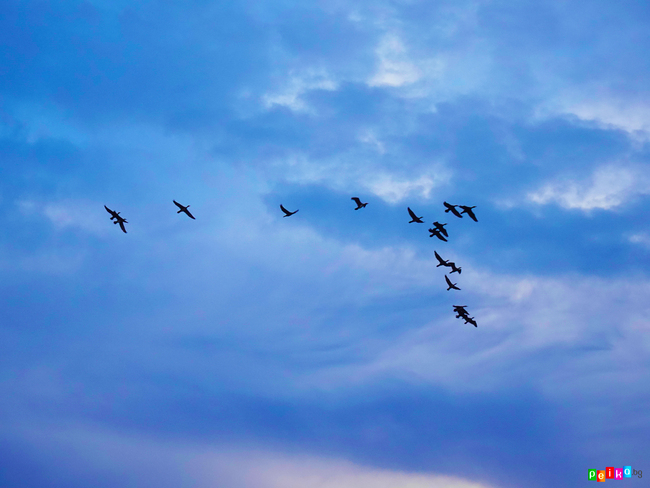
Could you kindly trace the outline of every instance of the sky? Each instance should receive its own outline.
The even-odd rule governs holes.
[[[415,488],[591,487],[587,470],[629,466],[650,471],[650,56],[650,7],[647,2],[490,0],[229,1],[189,0],[4,0],[0,5],[0,461],[0,486],[32,487]],[[448,290],[433,250],[463,268],[451,278],[462,290]],[[444,213],[443,201],[474,206],[478,222]],[[432,221],[447,223],[448,243],[427,235]],[[127,235],[110,222],[104,204],[127,218]],[[451,305],[466,305],[478,328],[455,318]],[[177,213],[172,200],[188,205],[196,220]],[[426,223],[409,223],[408,206]],[[299,213],[284,219],[279,204]],[[351,196],[369,204],[356,212]]]

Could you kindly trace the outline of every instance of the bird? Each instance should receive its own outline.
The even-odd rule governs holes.
[[[456,272],[461,275],[462,269],[461,267],[457,267],[454,262],[451,262],[447,265],[452,268],[452,272],[451,270],[450,274]]]
[[[280,206],[281,210],[286,214],[282,217],[288,217],[298,212],[298,210],[297,210],[293,212],[288,211],[286,208],[285,209],[281,203]]]
[[[190,205],[184,206],[174,200],[173,201],[173,202],[179,209],[177,213],[179,213],[183,212],[189,216],[190,218],[195,219],[195,218],[190,212],[188,209]]]
[[[466,213],[470,218],[476,222],[478,222],[478,221],[475,215],[472,210],[472,209],[476,207],[477,206],[467,206],[459,205],[459,207],[463,209],[461,213]]]
[[[421,223],[425,223],[422,221],[422,217],[417,217],[414,212],[409,208],[411,207],[407,207],[407,209],[412,219],[409,223],[414,223],[412,222]]]
[[[454,311],[457,313],[456,318],[463,318],[463,319],[469,316],[468,312],[465,309],[466,306],[454,306]]]
[[[437,251],[434,251],[434,254],[439,263],[436,267],[444,266],[448,266],[448,260],[443,260],[439,254],[438,255]]]
[[[358,206],[354,209],[357,210],[358,210],[365,207],[368,203],[362,203],[360,199],[357,197],[352,197],[351,199],[355,201],[357,205]]]
[[[456,216],[460,218],[462,218],[462,217],[461,213],[458,212],[455,207],[458,205],[452,205],[446,202],[446,201],[444,202],[443,203],[445,207],[446,207],[445,212],[451,212]]]
[[[447,239],[442,235],[438,229],[434,229],[432,228],[427,230],[430,232],[431,232],[430,237],[433,237],[434,235],[441,240],[447,242]]]
[[[460,306],[454,305],[453,307],[454,311],[462,315],[467,315],[468,313],[466,309],[467,306]]]
[[[476,327],[477,327],[477,322],[473,319],[476,319],[473,317],[466,316],[462,318],[465,320],[465,324],[470,323]]]
[[[444,236],[448,237],[448,233],[446,229],[444,229],[444,226],[448,224],[444,223],[446,224],[442,224],[436,221],[433,224],[437,230],[439,230]]]
[[[114,224],[119,224],[119,225],[121,229],[124,233],[128,233],[127,232],[125,228],[124,223],[128,223],[128,221],[122,217],[120,216],[120,212],[117,212],[110,209],[105,205],[104,204],[105,209],[111,214],[110,220],[114,220],[115,218]]]
[[[462,290],[455,285],[457,285],[456,283],[452,283],[447,276],[448,275],[445,275],[445,279],[448,285],[447,291],[452,290],[450,289],[460,290]]]

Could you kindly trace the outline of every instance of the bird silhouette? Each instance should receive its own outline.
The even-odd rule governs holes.
[[[195,218],[190,212],[188,209],[190,206],[191,205],[184,206],[174,200],[173,199],[173,203],[180,209],[176,212],[179,213],[184,212],[184,213],[190,217],[190,218],[195,219]]]
[[[358,209],[363,208],[369,203],[362,203],[360,199],[357,197],[350,198],[356,202],[357,206],[355,209],[356,210],[360,210]]]
[[[448,224],[442,224],[436,221],[433,224],[437,230],[439,230],[444,236],[448,237],[448,233],[446,229],[443,227],[447,225]]]
[[[475,215],[472,210],[472,209],[476,207],[477,206],[467,206],[459,205],[459,207],[463,209],[461,213],[466,213],[470,218],[476,222],[478,222],[478,221]]]
[[[451,212],[456,216],[460,218],[462,218],[462,215],[456,209],[457,205],[452,205],[448,203],[446,201],[444,202],[443,203],[445,207],[446,207],[445,212]]]
[[[411,207],[407,207],[407,209],[412,219],[409,223],[414,223],[412,222],[421,223],[425,223],[422,221],[422,217],[417,217],[414,212],[409,208]]]
[[[476,319],[473,317],[466,316],[462,318],[465,320],[465,324],[470,323],[476,327],[477,327],[477,322],[473,319]]]
[[[435,236],[439,239],[445,242],[447,242],[447,240],[441,233],[438,229],[437,229],[432,228],[427,230],[431,233],[430,236],[431,237]]]
[[[445,279],[448,285],[447,291],[452,290],[450,289],[460,290],[462,290],[455,285],[457,285],[456,283],[452,283],[447,276],[448,275],[445,275]]]
[[[437,251],[434,251],[434,254],[439,263],[436,267],[444,266],[448,266],[448,262],[447,260],[443,260],[439,254],[438,255]]]
[[[114,224],[119,224],[119,225],[121,229],[124,233],[128,233],[127,232],[125,228],[124,223],[128,223],[128,221],[122,217],[120,216],[120,212],[117,212],[110,209],[105,205],[104,206],[105,208],[109,214],[111,214],[110,220],[114,220],[115,218]]]
[[[456,272],[461,275],[462,269],[461,267],[457,267],[454,262],[450,262],[448,266],[452,268],[452,270],[450,273],[450,274]]]
[[[460,306],[454,305],[453,307],[454,311],[462,315],[467,315],[468,313],[466,309],[467,306]]]
[[[285,209],[281,203],[280,206],[281,210],[286,214],[282,217],[288,217],[298,212],[298,210],[297,210],[293,212],[288,211],[286,208]]]

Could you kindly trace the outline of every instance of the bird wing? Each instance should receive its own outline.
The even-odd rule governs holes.
[[[183,208],[183,206],[174,200],[173,199],[173,203],[182,210]]]
[[[115,217],[116,216],[116,212],[110,209],[105,205],[104,206],[105,208],[109,214],[111,214],[112,217]]]
[[[358,206],[360,206],[362,204],[359,198],[357,197],[352,197],[351,199],[355,201]]]
[[[445,279],[447,283],[449,286],[453,287],[453,285],[447,276],[445,274]]]
[[[434,251],[435,256],[441,264],[444,264],[445,262],[437,252],[438,251]]]
[[[195,218],[190,212],[188,209],[184,209],[184,211],[190,218],[195,219]]]
[[[476,217],[471,208],[468,208],[466,211],[470,218],[477,222],[478,222]]]
[[[280,206],[280,207],[283,212],[287,215],[291,215],[291,211],[290,213],[286,208],[285,209],[281,203]]]
[[[456,216],[460,218],[462,218],[462,216],[453,205],[450,209],[452,213]]]
[[[407,209],[412,219],[417,220],[418,218],[410,208],[411,207],[407,207]]]
[[[124,233],[128,233],[127,232],[124,225],[124,221],[122,220],[120,220],[119,223],[120,227]]]

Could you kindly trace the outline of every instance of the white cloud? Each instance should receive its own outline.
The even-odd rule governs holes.
[[[16,202],[17,207],[25,215],[40,215],[44,217],[57,229],[75,228],[83,230],[90,233],[99,234],[104,234],[106,228],[103,221],[99,218],[102,214],[103,206],[95,202],[84,200],[72,200],[68,199],[52,202],[41,202],[33,200],[21,200]]]
[[[625,131],[634,139],[642,141],[650,137],[650,104],[646,99],[632,96],[626,98],[617,94],[612,94],[609,90],[596,86],[582,86],[568,89],[564,88],[562,94],[555,97],[551,96],[536,109],[536,117],[545,117],[561,115],[572,115],[583,121],[592,122],[608,129],[616,129]]]
[[[403,175],[406,171],[392,171],[382,168],[375,163],[368,161],[364,155],[348,154],[343,157],[315,162],[310,161],[305,155],[298,155],[275,162],[273,166],[282,168],[287,181],[300,184],[322,184],[338,191],[351,191],[356,193],[361,189],[365,190],[389,203],[398,203],[409,198],[427,199],[431,198],[433,190],[448,184],[451,178],[451,171],[439,162],[433,162],[427,165],[426,169],[415,167],[409,171],[409,176]]]
[[[362,466],[344,460],[311,456],[304,454],[285,454],[265,449],[230,446],[163,441],[142,436],[126,435],[87,425],[69,425],[62,427],[28,427],[5,429],[3,433],[30,445],[36,454],[33,460],[47,465],[51,478],[57,479],[56,475],[84,479],[100,473],[104,476],[120,474],[120,478],[130,484],[153,484],[163,487],[191,486],[195,488],[222,486],[230,488],[486,488],[492,486],[455,477],[430,473],[412,473]]]
[[[650,324],[647,320],[650,309],[647,297],[650,292],[650,281],[637,279],[600,279],[578,276],[546,278],[531,276],[509,276],[478,270],[460,256],[456,262],[464,263],[461,286],[463,293],[449,296],[448,309],[432,311],[432,321],[415,325],[399,338],[386,342],[376,342],[366,350],[365,363],[343,364],[316,372],[304,381],[329,390],[346,386],[354,387],[387,378],[397,377],[410,382],[435,384],[453,391],[491,391],[522,382],[533,385],[552,396],[573,395],[578,388],[589,389],[597,381],[612,385],[625,375],[633,375],[637,386],[650,377],[645,364],[650,348]],[[468,311],[478,321],[478,329],[454,317],[451,304],[468,305]],[[553,385],[551,380],[559,374],[558,368],[562,368],[563,378]],[[440,272],[437,286],[444,290],[444,283]],[[590,363],[590,371],[584,372],[585,360]],[[634,396],[638,390],[630,386],[629,395]],[[431,273],[434,277],[438,271],[434,268]]]
[[[650,194],[650,175],[647,167],[624,167],[611,165],[602,167],[596,170],[588,181],[561,181],[548,183],[538,190],[527,195],[527,199],[534,203],[542,205],[553,203],[557,204],[566,209],[578,209],[586,211],[596,209],[610,210],[620,206],[636,196]]]
[[[377,71],[368,82],[368,85],[372,87],[379,86],[388,86],[397,87],[408,84],[411,84],[421,79],[422,73],[415,64],[407,60],[406,48],[400,38],[395,34],[387,34],[380,42],[376,52],[379,62],[379,67]]]
[[[448,181],[448,174],[444,173],[433,173],[425,174],[413,179],[400,178],[386,173],[375,176],[363,185],[375,195],[390,203],[398,203],[405,200],[409,197],[414,196],[424,199],[429,199],[434,188],[441,186]]]
[[[298,73],[294,70],[291,70],[288,75],[289,80],[282,89],[277,92],[264,94],[262,100],[265,107],[269,109],[275,105],[284,106],[294,111],[299,112],[311,113],[312,111],[301,97],[309,91],[318,89],[323,90],[333,91],[337,89],[337,84],[327,73],[322,70],[310,69]]]
[[[640,245],[646,248],[650,249],[650,234],[646,233],[639,233],[637,234],[631,235],[629,238],[629,242]]]

